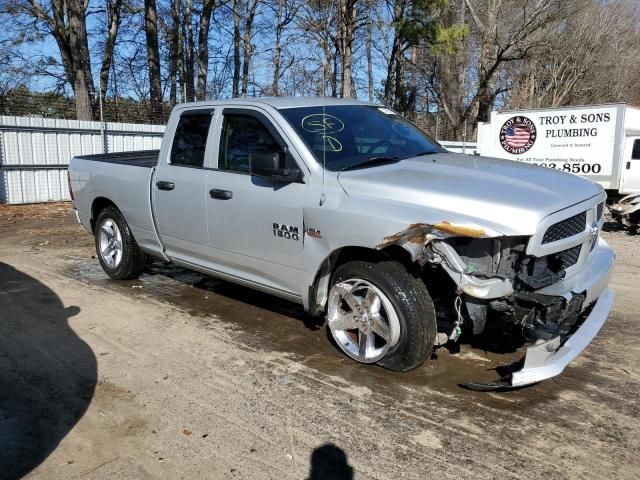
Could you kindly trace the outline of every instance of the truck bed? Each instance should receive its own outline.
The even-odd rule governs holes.
[[[149,168],[154,168],[157,164],[160,150],[145,150],[143,151],[121,152],[113,153],[76,156],[77,159],[108,163],[112,163]]]

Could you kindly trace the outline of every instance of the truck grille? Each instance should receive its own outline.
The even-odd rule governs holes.
[[[596,220],[598,221],[602,218],[604,207],[605,202],[601,202],[597,207],[597,215]]]
[[[576,264],[580,255],[582,247],[582,244],[557,253],[556,255],[560,260],[562,264],[562,268],[566,269]]]
[[[571,237],[584,231],[586,226],[586,211],[585,211],[556,223],[550,226],[545,233],[542,240],[542,244],[545,244]]]

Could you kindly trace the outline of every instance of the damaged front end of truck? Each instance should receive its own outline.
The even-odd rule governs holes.
[[[576,206],[570,211],[552,215],[542,223],[538,232],[532,236],[505,236],[477,225],[457,224],[445,221],[433,224],[419,223],[409,225],[406,229],[384,238],[377,248],[381,250],[397,244],[410,253],[411,259],[423,269],[440,269],[449,280],[450,289],[444,296],[451,313],[451,320],[439,322],[439,344],[457,341],[462,331],[478,335],[483,333],[488,324],[498,325],[518,336],[526,351],[524,359],[511,366],[509,374],[491,383],[465,382],[468,388],[479,390],[507,389],[534,383],[555,376],[590,343],[604,322],[611,306],[613,295],[607,286],[614,260],[614,253],[598,235],[603,222],[604,201],[596,204]]]

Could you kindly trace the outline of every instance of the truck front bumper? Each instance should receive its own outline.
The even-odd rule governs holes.
[[[528,348],[525,356],[523,368],[511,374],[510,387],[518,387],[539,382],[561,374],[567,365],[583,351],[600,330],[609,314],[614,298],[613,291],[607,287],[601,294],[592,310],[579,328],[562,343],[561,336]]]
[[[514,388],[537,383],[561,374],[567,365],[585,349],[597,334],[607,319],[613,303],[614,295],[609,285],[615,261],[615,254],[604,240],[600,239],[581,270],[570,277],[538,291],[538,293],[569,296],[573,293],[586,293],[582,323],[572,334],[564,338],[559,336],[547,341],[542,341],[528,348],[524,360],[516,363],[522,364],[522,368],[511,373],[497,382],[488,384],[465,382],[467,387],[477,390],[490,390]]]

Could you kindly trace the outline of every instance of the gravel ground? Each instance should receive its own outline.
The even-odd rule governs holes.
[[[125,282],[108,281],[95,258],[92,239],[75,224],[68,203],[9,207],[0,205],[0,478],[153,478],[340,479],[509,478],[638,478],[640,474],[640,334],[637,302],[640,283],[640,239],[608,226],[604,235],[619,255],[613,283],[617,298],[609,320],[592,345],[557,378],[531,387],[503,393],[474,393],[458,387],[461,380],[495,377],[494,367],[511,361],[514,355],[489,352],[463,343],[458,354],[439,349],[433,359],[409,374],[396,374],[349,361],[328,341],[324,327],[309,319],[298,306],[185,270],[154,264],[140,280]]]

